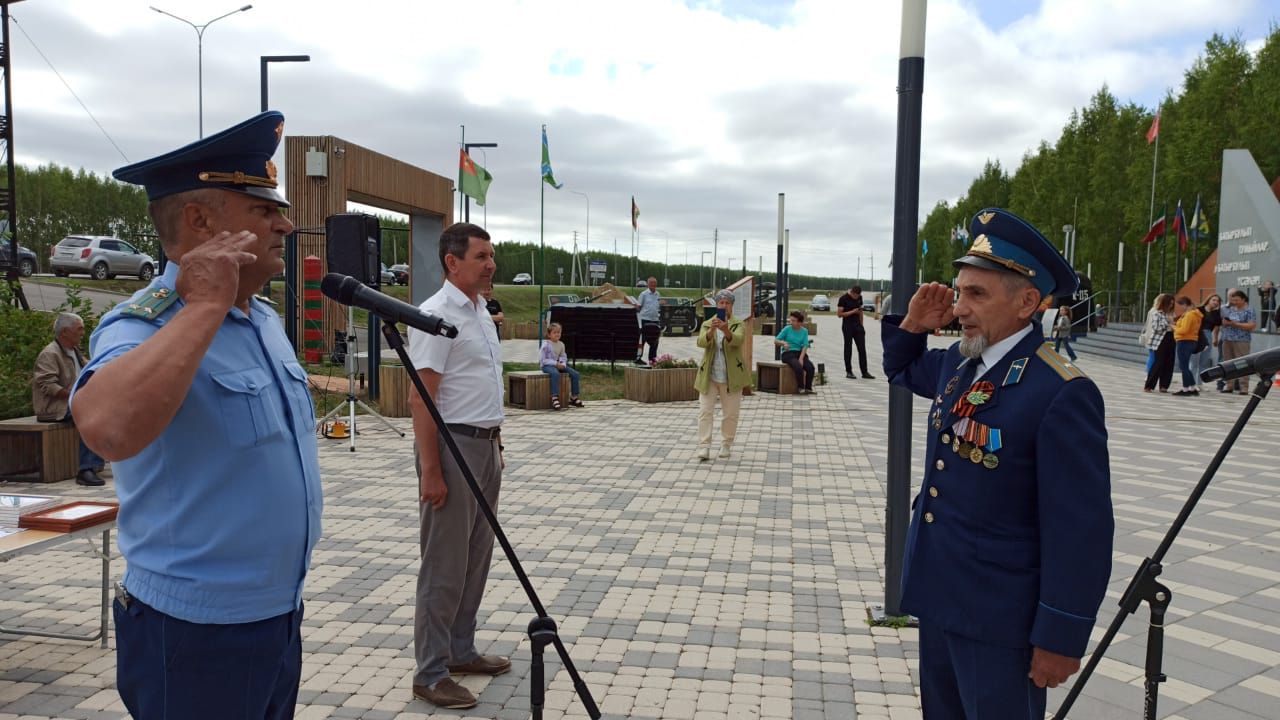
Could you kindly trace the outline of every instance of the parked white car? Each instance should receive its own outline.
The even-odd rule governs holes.
[[[74,273],[87,274],[97,280],[111,279],[119,275],[133,275],[146,282],[151,280],[158,264],[152,257],[138,250],[126,241],[108,236],[72,235],[64,238],[56,245],[50,259],[51,269],[56,276],[63,277]]]

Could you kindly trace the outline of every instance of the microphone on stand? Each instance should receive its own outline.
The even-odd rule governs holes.
[[[1218,380],[1230,380],[1251,375],[1258,375],[1269,376],[1280,370],[1280,348],[1273,348],[1223,362],[1200,372],[1200,379],[1206,382]]]
[[[322,279],[321,290],[324,295],[342,304],[361,308],[378,315],[385,320],[395,323],[402,323],[409,327],[431,334],[454,338],[458,335],[457,327],[414,306],[369,288],[353,277],[336,273],[329,273]]]

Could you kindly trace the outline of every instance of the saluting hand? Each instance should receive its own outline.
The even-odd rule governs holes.
[[[225,231],[181,256],[176,290],[187,305],[206,303],[227,310],[235,303],[238,295],[240,267],[257,261],[256,256],[246,249],[258,240],[256,235],[245,230],[234,234]]]
[[[1051,652],[1038,647],[1033,647],[1033,653],[1028,677],[1040,688],[1054,688],[1063,683],[1080,668],[1080,659],[1066,656]]]
[[[954,319],[953,307],[955,292],[951,287],[940,283],[933,282],[921,286],[910,300],[907,314],[900,325],[901,329],[916,333],[927,332],[946,326]]]

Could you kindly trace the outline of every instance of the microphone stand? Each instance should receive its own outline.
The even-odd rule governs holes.
[[[592,720],[598,720],[601,714],[586,684],[579,674],[557,632],[556,623],[547,613],[514,551],[446,424],[411,361],[405,348],[403,339],[394,322],[382,322],[382,330],[390,348],[397,354],[459,468],[481,511],[494,533],[537,615],[529,624],[527,630],[532,646],[531,685],[531,710],[533,720],[542,720],[545,690],[544,681],[543,652],[547,644],[553,644],[569,675],[581,702]]]
[[[1144,559],[1119,602],[1121,610],[1114,619],[1052,719],[1065,720],[1067,714],[1104,655],[1128,615],[1135,613],[1140,603],[1145,601],[1149,606],[1150,616],[1145,664],[1144,697],[1144,720],[1156,720],[1159,684],[1167,679],[1162,672],[1162,662],[1165,612],[1172,598],[1170,590],[1157,580],[1162,571],[1162,560],[1257,407],[1269,392],[1272,385],[1271,373],[1262,375],[1249,400],[1152,556]]]

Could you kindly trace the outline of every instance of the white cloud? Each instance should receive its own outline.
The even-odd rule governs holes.
[[[651,259],[697,257],[720,227],[722,257],[741,255],[741,238],[750,239],[749,256],[773,255],[777,192],[786,192],[794,271],[845,275],[875,250],[882,278],[892,229],[900,8],[897,3],[800,0],[794,4],[600,0],[444,2],[264,0],[211,26],[204,36],[205,130],[212,133],[257,111],[259,54],[309,53],[310,64],[271,66],[271,104],[287,113],[289,134],[333,134],[450,177],[455,174],[459,124],[467,125],[467,139],[500,143],[486,157],[493,176],[488,224],[497,239],[536,240],[538,225],[538,125],[547,122],[557,178],[590,196],[592,246],[629,245],[629,196],[641,206],[642,253]],[[1036,12],[993,31],[982,19],[982,7],[965,0],[929,4],[920,205],[923,216],[938,199],[960,195],[988,157],[1011,168],[1043,139],[1055,139],[1069,113],[1106,83],[1121,98],[1148,102],[1178,84],[1186,66],[1213,31],[1256,39],[1267,31],[1259,3],[1242,0],[1180,0],[1175,8],[1156,0],[1045,0]],[[195,135],[195,31],[147,8],[146,1],[17,4],[13,12],[133,161],[174,148]],[[122,161],[20,34],[14,33],[16,147],[19,161],[49,160],[106,173]],[[586,229],[583,197],[547,191],[547,240],[563,248]],[[170,12],[200,23],[238,6],[201,0],[151,0]]]

